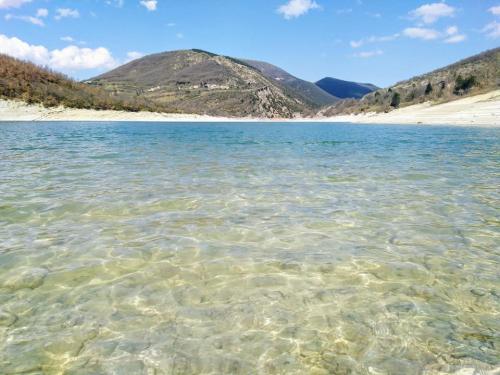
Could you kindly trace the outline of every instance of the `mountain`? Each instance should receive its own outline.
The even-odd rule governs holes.
[[[106,92],[97,88],[93,88],[81,83],[76,82],[61,74],[40,67],[34,64],[22,61],[9,56],[0,54],[0,98],[21,100],[30,104],[37,103],[42,104],[46,107],[52,107],[62,105],[67,107],[76,108],[106,109],[136,111],[145,110],[154,110],[155,108],[142,101],[125,99],[118,96],[112,97]]]
[[[443,103],[469,96],[489,92],[500,88],[500,47],[468,58],[426,74],[415,77],[398,83],[386,89],[380,89],[366,95],[360,101],[346,100],[319,111],[320,115],[331,116],[338,114],[373,112],[387,112],[399,107],[403,107],[424,102]]]
[[[369,93],[374,91],[378,89],[378,87],[374,85],[370,84],[351,82],[329,77],[322,79],[315,83],[318,87],[332,95],[342,99],[346,99],[350,98],[355,99],[359,99]]]
[[[290,118],[297,114],[311,113],[312,106],[306,101],[304,96],[275,80],[268,78],[257,69],[245,61],[196,49],[160,53],[146,56],[128,63],[109,72],[89,80],[87,84],[104,89],[111,94],[131,98],[140,98],[153,102],[167,112],[176,112],[222,116],[247,116],[273,118]]]
[[[335,97],[313,83],[300,79],[290,74],[281,68],[265,62],[245,59],[243,61],[260,71],[264,75],[269,78],[282,84],[288,88],[304,101],[315,107],[319,107],[332,104],[340,100],[336,97]]]

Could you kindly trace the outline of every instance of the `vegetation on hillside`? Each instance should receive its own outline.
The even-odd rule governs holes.
[[[106,110],[121,110],[130,111],[153,110],[158,109],[145,101],[125,99],[111,96],[103,90],[77,82],[61,74],[25,61],[18,60],[9,56],[0,54],[0,97],[6,99],[18,99],[30,104],[41,104],[47,107],[63,106],[71,108]]]
[[[351,100],[345,100],[331,107],[321,110],[320,114],[327,116],[342,114],[376,112],[388,112],[394,109],[430,101],[437,104],[455,100],[464,96],[480,94],[500,88],[500,47],[469,58],[427,74],[415,77],[409,80],[400,82],[387,89],[380,89],[366,95],[359,101]]]
[[[123,97],[144,99],[154,103],[169,112],[177,112],[223,116],[246,117],[290,118],[298,114],[312,114],[311,107],[298,94],[263,74],[249,62],[196,49],[161,53],[143,57],[87,81],[90,85],[104,89],[112,95],[118,95]]]
[[[478,94],[500,88],[500,47],[472,57],[441,69],[398,83],[387,89],[379,89],[366,95],[359,100],[347,99],[341,101],[312,83],[301,80],[274,66],[263,62],[237,59],[200,50],[190,50],[161,53],[140,58],[84,83],[77,82],[63,75],[37,65],[0,54],[0,98],[21,100],[29,104],[37,103],[48,107],[63,106],[71,108],[106,110],[146,111],[203,114],[220,116],[286,118],[318,114],[328,116],[340,114],[376,112],[388,112],[398,108],[425,102],[442,103],[465,96]],[[368,90],[374,88],[366,84],[354,84]],[[353,83],[335,80],[344,84],[350,89]]]

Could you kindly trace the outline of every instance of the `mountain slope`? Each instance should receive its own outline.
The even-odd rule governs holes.
[[[358,101],[346,100],[321,110],[320,114],[328,116],[339,114],[375,112],[388,112],[396,108],[427,102],[440,103],[445,103],[465,97],[489,92],[500,88],[500,47],[468,58],[440,69],[398,83],[386,89],[380,89],[368,94]]]
[[[76,82],[60,74],[27,62],[22,61],[9,56],[0,54],[0,97],[7,99],[18,99],[30,104],[39,103],[47,107],[52,107],[61,105],[72,108],[105,109],[136,111],[143,110],[153,110],[154,108],[145,102],[137,100],[127,100],[118,96],[112,97],[105,91]]]
[[[280,83],[287,87],[303,100],[313,106],[318,107],[332,104],[340,100],[336,97],[331,95],[313,83],[300,79],[290,74],[281,68],[265,62],[245,59],[246,60],[242,60],[260,71],[263,75]]]
[[[150,55],[131,62],[86,82],[91,85],[100,87],[115,95],[121,95],[131,98],[144,98],[153,102],[168,112],[176,112],[225,116],[248,116],[274,118],[284,117],[289,118],[298,113],[310,113],[310,108],[303,98],[285,87],[266,77],[259,71],[244,61],[199,50],[185,50]]]
[[[374,85],[370,84],[359,83],[341,80],[335,78],[327,77],[315,83],[316,85],[322,89],[330,94],[339,98],[344,99],[350,98],[357,99],[361,98],[367,94],[378,89],[378,87]]]

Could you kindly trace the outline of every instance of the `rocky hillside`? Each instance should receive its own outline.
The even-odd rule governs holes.
[[[321,110],[319,114],[325,116],[330,116],[341,114],[375,112],[388,112],[397,108],[425,102],[444,103],[468,96],[484,93],[500,88],[500,47],[474,56],[437,70],[396,84],[386,89],[380,89],[368,94],[358,101],[352,100],[346,100]]]
[[[290,74],[281,68],[265,62],[252,60],[242,60],[257,69],[267,77],[285,86],[294,93],[294,95],[301,98],[305,102],[314,107],[320,107],[332,104],[339,101],[339,98],[332,95],[327,92],[313,83],[300,79]]]
[[[136,99],[128,99],[117,96],[113,97],[103,90],[74,81],[63,75],[24,61],[0,54],[0,98],[21,100],[30,104],[38,103],[48,107],[52,107],[61,105],[71,108],[102,109],[125,110],[129,111],[154,110],[154,106],[144,101]]]
[[[101,88],[115,96],[125,96],[129,98],[139,98],[151,101],[168,112],[176,112],[222,116],[248,116],[274,118],[290,118],[299,113],[306,114],[311,113],[311,107],[303,97],[285,86],[263,75],[260,71],[244,61],[199,50],[184,50],[150,55],[136,60],[86,82],[92,86]]]
[[[374,91],[378,89],[378,87],[374,85],[366,83],[361,83],[346,81],[334,78],[328,77],[316,82],[316,85],[325,91],[332,95],[342,99],[359,99],[369,93]]]

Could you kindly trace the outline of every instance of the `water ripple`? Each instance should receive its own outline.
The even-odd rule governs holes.
[[[494,129],[434,127],[273,124],[16,123],[0,125],[0,373],[97,374],[419,374],[491,375],[499,373],[500,343],[500,225],[500,133]]]

